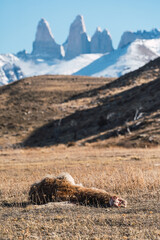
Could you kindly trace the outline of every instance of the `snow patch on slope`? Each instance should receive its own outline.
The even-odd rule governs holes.
[[[73,74],[76,75],[90,75],[95,76],[118,77],[124,74],[139,68],[140,67],[144,65],[151,60],[155,59],[159,56],[158,41],[157,44],[157,48],[153,48],[156,50],[152,52],[153,46],[151,49],[148,47],[153,45],[148,41],[153,41],[151,40],[136,40],[136,41],[129,45],[123,48],[114,51],[109,54],[105,54],[100,58],[84,68]],[[156,39],[159,40],[159,45],[160,43],[160,39]]]
[[[118,77],[124,74],[137,69],[144,65],[150,61],[160,56],[160,39],[145,40],[139,39],[128,45],[126,47],[115,50],[110,53],[102,54],[83,54],[74,58],[70,60],[63,60],[45,61],[44,59],[30,60],[25,61],[11,54],[6,54],[0,55],[0,86],[22,78],[23,77],[27,77],[39,75],[53,74],[56,75],[78,75],[95,76]]]
[[[64,60],[58,60],[52,65],[47,64],[47,61],[45,64],[45,62],[37,64],[32,61],[26,61],[28,62],[21,61],[19,64],[20,67],[25,75],[26,76],[32,76],[49,74],[60,75],[71,75],[75,72],[80,70],[82,68],[94,61],[98,58],[102,56],[102,54],[84,54],[68,61]]]
[[[144,45],[145,46],[150,49],[150,50],[156,54],[160,55],[160,39],[153,39],[151,40],[142,40]]]
[[[12,54],[3,54],[1,55],[0,56],[0,85],[2,85],[10,83],[10,82],[18,80],[24,77],[24,76],[19,66],[19,64],[20,60]]]

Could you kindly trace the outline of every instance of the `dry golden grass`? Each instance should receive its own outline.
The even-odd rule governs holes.
[[[125,149],[111,148],[107,149],[103,147],[89,146],[82,147],[78,146],[67,147],[64,145],[47,148],[23,149],[6,149],[0,151],[0,170],[1,174],[0,191],[0,235],[0,239],[99,239],[147,239],[160,239],[160,149]],[[128,200],[128,206],[126,209],[86,207],[63,203],[51,203],[40,206],[32,205],[28,203],[28,192],[31,184],[36,181],[42,179],[45,175],[50,174],[57,175],[62,172],[69,172],[73,177],[77,183],[80,182],[87,187],[93,187],[105,189],[106,191],[117,194]]]
[[[1,175],[0,188],[0,240],[35,239],[53,239],[57,240],[66,239],[80,240],[85,239],[119,240],[123,239],[134,240],[160,240],[160,148],[151,149],[151,147],[159,146],[160,141],[159,126],[160,119],[159,100],[159,76],[160,71],[159,58],[138,70],[123,76],[117,80],[105,78],[95,78],[71,76],[39,76],[22,80],[0,88],[0,98],[1,102],[0,111],[0,171]],[[31,184],[49,174],[57,175],[62,172],[69,172],[78,184],[80,182],[85,186],[105,189],[107,192],[117,194],[128,201],[127,209],[107,208],[99,208],[80,206],[67,203],[51,203],[39,206],[33,205],[28,202],[28,194]],[[114,148],[113,146],[123,146],[131,149]],[[16,149],[19,145],[30,147]],[[144,149],[131,148],[134,147],[144,147]],[[41,145],[44,148],[36,148]]]
[[[23,79],[6,86],[0,87],[0,147],[9,147],[18,144],[29,147],[51,146],[59,144],[67,144],[74,142],[79,144],[94,143],[103,141],[107,146],[140,147],[154,147],[160,144],[159,124],[160,122],[160,102],[159,98],[160,92],[159,86],[158,71],[153,78],[148,76],[148,71],[144,68],[124,76],[118,79],[69,76],[40,76]],[[150,69],[154,74],[154,69]]]
[[[23,79],[19,81],[14,82],[8,85],[0,87],[0,103],[1,101],[0,110],[0,146],[7,147],[18,142],[24,141],[34,130],[54,120],[60,119],[73,113],[77,110],[81,110],[93,107],[96,103],[91,103],[92,99],[88,98],[85,93],[101,87],[110,82],[114,80],[110,78],[95,78],[91,77],[69,76],[48,76],[40,76]],[[86,95],[81,99],[70,100],[80,94]]]

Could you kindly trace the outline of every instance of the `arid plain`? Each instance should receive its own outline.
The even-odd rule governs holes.
[[[0,88],[0,99],[1,103],[0,112],[0,170],[1,174],[0,191],[0,239],[116,239],[160,239],[160,150],[159,146],[160,140],[160,102],[159,98],[160,94],[160,60],[156,60],[136,71],[128,74],[118,79],[96,78],[69,76],[46,76],[27,78]],[[68,203],[50,203],[43,205],[32,205],[28,200],[28,194],[31,184],[49,174],[57,175],[62,172],[68,172],[73,176],[77,183],[81,183],[85,186],[100,188],[125,198],[128,202],[127,208],[105,208],[75,205]]]

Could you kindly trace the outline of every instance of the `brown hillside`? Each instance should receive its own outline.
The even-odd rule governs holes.
[[[27,78],[5,86],[0,87],[0,103],[1,101],[0,110],[0,146],[8,146],[14,143],[20,142],[26,139],[32,132],[45,124],[49,123],[55,120],[63,118],[75,112],[76,109],[82,110],[88,107],[90,100],[85,99],[78,101],[70,101],[68,100],[77,95],[86,91],[90,91],[95,88],[99,88],[111,80],[112,79],[103,79],[89,78],[69,76],[42,76],[38,77]]]
[[[106,146],[115,145],[130,147],[133,146],[137,147],[156,146],[160,143],[160,69],[160,59],[156,59],[138,70],[123,76],[118,79],[96,78],[69,76],[43,76],[28,78],[0,88],[0,98],[1,102],[0,113],[0,131],[1,133],[0,144],[4,146],[19,142],[26,146],[34,147],[37,146],[48,146],[61,143],[66,144],[83,144],[87,143],[102,144]]]

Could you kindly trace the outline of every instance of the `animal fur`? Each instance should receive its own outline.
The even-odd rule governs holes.
[[[126,207],[127,203],[126,201],[118,197],[112,195],[103,190],[99,189],[82,187],[84,186],[76,184],[75,183],[75,182],[71,175],[67,173],[65,173],[58,176],[59,177],[48,176],[41,181],[33,184],[30,189],[29,194],[29,198],[32,203],[37,204],[44,204],[48,202],[68,201],[73,203],[77,203],[85,205],[105,207],[109,207],[113,206],[118,207]]]

